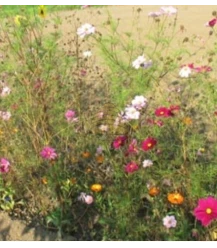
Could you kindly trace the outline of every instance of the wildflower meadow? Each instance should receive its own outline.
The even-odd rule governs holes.
[[[217,51],[216,37],[217,11],[213,10],[201,26],[209,42],[209,46],[196,36],[186,36],[185,27],[178,25],[179,9],[171,6],[156,7],[146,16],[144,29],[148,30],[141,39],[137,24],[142,10],[137,8],[128,32],[121,32],[118,19],[113,18],[108,9],[106,22],[94,24],[79,18],[80,13],[91,11],[93,6],[79,6],[71,14],[69,35],[71,40],[63,42],[64,35],[61,28],[62,20],[58,12],[49,11],[48,6],[36,6],[34,12],[23,9],[17,14],[4,12],[4,5],[0,10],[3,14],[0,25],[0,194],[0,210],[9,213],[12,217],[43,226],[47,229],[62,235],[69,234],[76,240],[119,241],[196,241],[217,240],[217,87],[216,83]]]

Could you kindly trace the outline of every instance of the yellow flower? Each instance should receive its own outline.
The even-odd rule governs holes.
[[[91,186],[91,190],[95,192],[99,192],[102,191],[102,185],[100,184],[94,184]]]
[[[15,127],[13,130],[14,133],[17,133],[18,131],[17,127],[16,129]]]
[[[39,13],[38,13],[41,18],[45,18],[46,16],[46,9],[44,5],[40,5],[39,8]]]
[[[14,19],[15,24],[18,26],[22,25],[21,24],[21,20],[26,20],[26,17],[20,15],[16,15]]]

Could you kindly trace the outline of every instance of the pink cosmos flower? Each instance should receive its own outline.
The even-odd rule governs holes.
[[[76,115],[75,111],[71,110],[67,110],[65,114],[65,118],[66,118],[68,122],[74,122],[78,120],[79,119],[74,116]]]
[[[95,32],[95,27],[92,25],[88,23],[83,24],[81,27],[80,26],[77,30],[77,35],[81,38],[83,38],[88,35],[96,33]]]
[[[1,158],[0,163],[0,173],[7,173],[9,170],[10,164],[8,160],[4,158]]]
[[[112,144],[113,148],[115,149],[119,149],[120,147],[124,145],[127,139],[127,137],[125,136],[119,136],[117,137],[116,137]]]
[[[147,151],[151,149],[157,144],[157,140],[151,137],[148,137],[147,139],[142,142],[142,149],[145,151]]]
[[[195,216],[197,220],[201,221],[201,224],[204,226],[208,226],[211,222],[212,220],[217,219],[217,199],[213,197],[209,196],[210,197],[200,199],[198,202],[198,206],[194,209],[194,216]]]
[[[210,27],[214,27],[216,25],[217,21],[217,19],[215,18],[211,20],[205,24],[205,26]]]
[[[131,143],[129,145],[128,149],[126,153],[127,156],[133,154],[137,154],[139,151],[137,145],[137,140],[135,139],[133,139]]]
[[[132,173],[138,170],[139,168],[139,167],[135,162],[132,162],[128,163],[125,167],[125,172],[130,173]]]
[[[93,203],[94,199],[93,200],[93,196],[89,195],[85,194],[87,193],[81,192],[80,197],[79,195],[78,200],[83,202],[89,205]]]
[[[167,216],[163,218],[163,225],[168,229],[176,227],[177,222],[175,218],[175,216],[168,216],[167,214]]]
[[[199,73],[209,72],[212,71],[212,68],[208,66],[202,66],[198,67],[195,67],[194,70]]]
[[[42,157],[43,158],[48,160],[52,160],[56,159],[57,155],[54,148],[47,146],[45,147],[44,147],[40,154]]]
[[[148,17],[154,17],[152,18],[158,17],[164,14],[163,13],[162,11],[156,11],[154,12],[149,12]]]
[[[88,8],[90,5],[82,5],[81,8],[82,9]]]

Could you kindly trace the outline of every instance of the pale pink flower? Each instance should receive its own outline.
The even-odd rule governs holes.
[[[96,33],[95,32],[95,27],[92,25],[88,23],[83,24],[81,27],[80,26],[77,30],[77,35],[81,38],[83,38],[88,35]]]
[[[130,106],[126,108],[125,109],[125,118],[128,120],[134,120],[139,119],[140,115],[140,113],[135,107],[131,106]]]
[[[42,157],[43,158],[48,160],[52,160],[56,159],[57,155],[54,148],[47,146],[45,147],[44,147],[40,154]]]
[[[158,17],[164,14],[163,13],[162,11],[156,11],[154,12],[149,12],[148,17],[155,17],[153,18]]]
[[[7,173],[9,170],[10,164],[8,160],[4,158],[1,158],[0,163],[0,173]]]
[[[0,90],[0,96],[3,97],[4,97],[10,94],[11,90],[9,87],[6,86],[4,87]]]
[[[96,149],[96,154],[99,155],[101,155],[103,152],[103,148],[104,147],[100,146]]]
[[[3,120],[8,121],[10,119],[11,115],[12,114],[8,111],[5,112],[1,111],[0,112],[0,116]]]
[[[89,205],[93,203],[94,200],[93,196],[89,195],[85,194],[87,193],[81,192],[79,198],[78,196],[78,200],[83,202]]]
[[[148,62],[144,56],[143,54],[142,56],[138,56],[137,59],[132,62],[132,67],[136,68],[134,69],[145,68],[145,69],[151,66],[152,65],[152,61],[150,59]]]
[[[173,216],[168,216],[167,214],[167,216],[163,218],[163,224],[167,229],[174,228],[176,227],[177,223],[176,218],[175,220],[175,216],[171,215]]]
[[[132,101],[132,106],[139,110],[140,110],[144,107],[146,106],[148,101],[147,100],[144,96],[135,96],[133,100]]]
[[[81,8],[82,9],[88,8],[90,5],[82,5]]]

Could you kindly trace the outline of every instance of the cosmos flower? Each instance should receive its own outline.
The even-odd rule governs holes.
[[[184,199],[184,198],[181,194],[176,192],[177,193],[169,193],[167,196],[168,201],[173,204],[177,205],[181,205],[183,203]]]
[[[151,66],[152,65],[152,61],[151,60],[147,61],[145,57],[143,56],[145,55],[140,55],[142,56],[138,56],[137,59],[132,62],[132,67],[136,69],[139,69],[141,66],[141,68],[145,68],[145,69]]]
[[[76,115],[75,111],[71,110],[67,110],[65,114],[65,118],[66,118],[68,122],[75,122],[79,119],[74,116]]]
[[[84,58],[88,58],[92,56],[92,52],[88,50],[83,52],[83,56]]]
[[[148,137],[147,139],[142,142],[142,149],[145,151],[147,151],[151,149],[157,144],[157,140],[151,137]]]
[[[146,106],[148,101],[147,100],[144,96],[135,96],[133,100],[132,101],[132,106],[139,110],[140,110]]]
[[[11,113],[9,111],[3,112],[5,111],[0,111],[0,116],[3,120],[8,121],[11,117]]]
[[[167,215],[167,216],[163,218],[163,224],[167,229],[174,228],[176,227],[177,223],[176,218],[175,220],[175,216],[172,215],[172,216]]]
[[[0,163],[0,173],[7,173],[9,170],[10,164],[8,160],[4,158],[1,158]]]
[[[132,173],[138,170],[139,168],[139,167],[135,162],[132,162],[128,163],[125,167],[125,172],[130,173]]]
[[[215,18],[211,20],[206,23],[205,26],[210,27],[214,27],[216,24],[217,23],[217,19]]]
[[[180,71],[179,74],[180,77],[184,78],[188,78],[192,72],[191,68],[187,65],[188,66],[183,66]]]
[[[166,7],[161,7],[160,10],[164,15],[166,15],[170,16],[176,14],[177,14],[177,9],[171,6],[164,6]]]
[[[77,35],[81,38],[83,38],[88,35],[96,33],[95,32],[95,27],[92,25],[88,23],[83,24],[81,27],[80,26],[77,30]]]
[[[139,119],[140,115],[140,113],[135,107],[131,106],[127,107],[125,109],[125,118],[128,120],[135,120]]]
[[[143,168],[151,167],[153,164],[152,160],[147,159],[143,161]]]
[[[42,150],[40,154],[42,158],[49,160],[54,160],[57,156],[57,155],[54,148],[47,146],[45,146]]]
[[[125,136],[119,136],[117,137],[116,137],[112,144],[112,146],[114,149],[118,149],[125,144],[125,143],[127,139],[127,137]]]
[[[155,114],[156,116],[161,117],[169,117],[173,116],[173,114],[169,108],[164,107],[160,107],[156,109]]]
[[[93,203],[94,199],[93,196],[89,195],[85,194],[87,193],[81,192],[78,198],[78,200],[83,202],[89,205]]]

